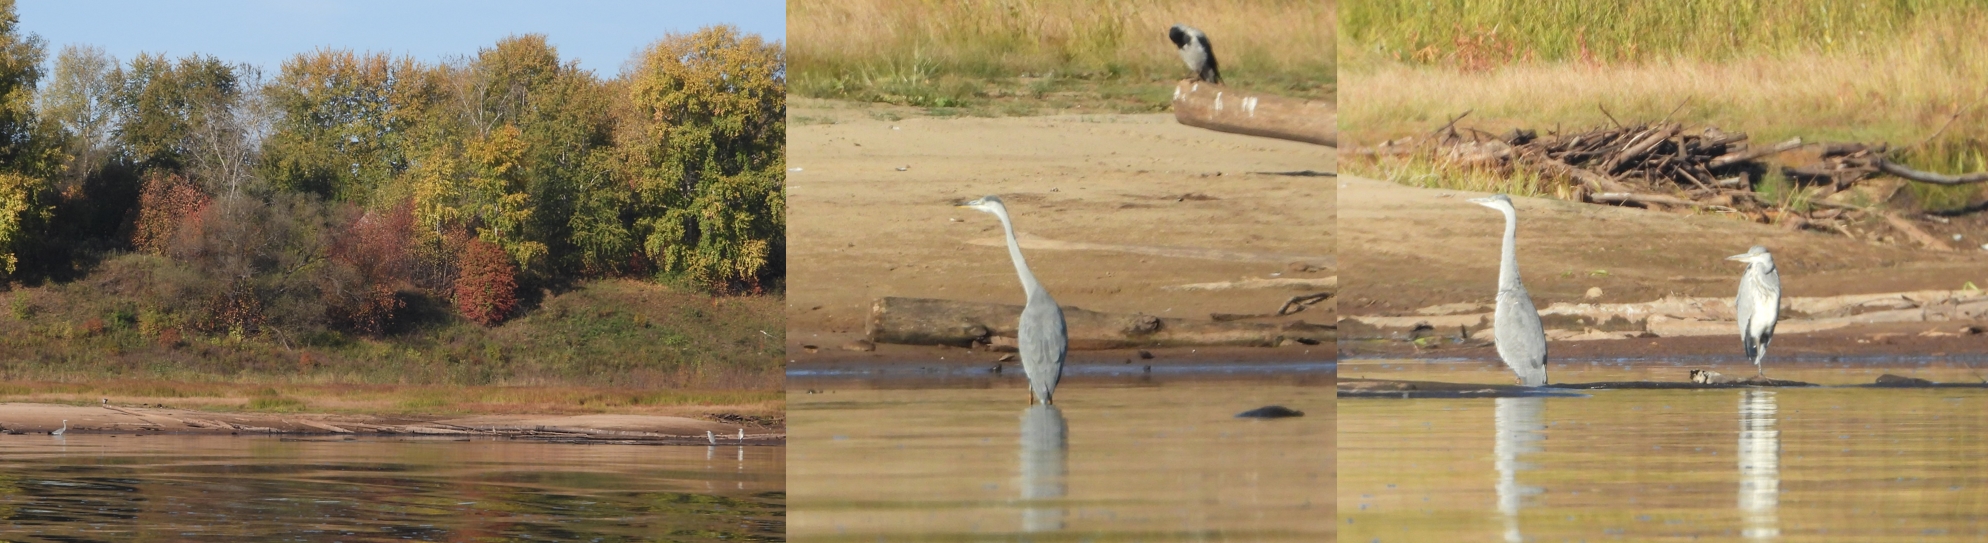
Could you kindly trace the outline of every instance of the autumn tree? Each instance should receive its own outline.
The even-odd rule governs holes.
[[[382,335],[405,303],[399,296],[400,290],[412,287],[414,216],[412,202],[405,202],[381,212],[347,213],[352,216],[333,235],[329,258],[332,269],[320,274],[318,286],[327,306],[328,316],[351,332],[372,336]]]
[[[118,87],[113,99],[115,114],[118,118],[117,141],[126,159],[142,169],[161,168],[182,172],[199,153],[195,132],[215,110],[233,102],[241,92],[236,67],[211,56],[189,56],[176,61],[154,54],[141,54],[113,73]]]
[[[515,268],[503,250],[495,244],[479,239],[472,239],[466,243],[459,265],[460,275],[456,282],[454,294],[458,309],[465,317],[487,326],[503,321],[517,306]]]
[[[56,124],[64,134],[63,148],[69,158],[64,178],[65,185],[78,185],[111,161],[116,151],[113,94],[119,86],[114,74],[119,62],[99,47],[71,45],[63,48],[56,58],[52,77],[38,98],[38,105],[43,119]]]
[[[35,107],[36,86],[42,75],[43,43],[38,37],[22,34],[14,1],[0,0],[0,273],[11,277],[18,269],[19,255],[45,227],[52,209],[49,179],[55,175],[64,160],[60,146],[59,127],[40,121]]]
[[[438,98],[439,85],[434,72],[407,58],[395,59],[384,53],[358,54],[344,50],[322,49],[286,60],[278,77],[260,90],[280,115],[264,147],[260,173],[278,189],[311,192],[332,199],[368,205],[374,193],[409,168],[410,134]]]
[[[183,175],[158,171],[150,174],[145,179],[137,216],[133,226],[132,245],[141,250],[155,254],[165,254],[172,240],[183,225],[206,207],[211,199]]]
[[[785,63],[781,47],[728,26],[715,26],[686,35],[670,35],[646,50],[633,72],[625,75],[630,113],[617,141],[631,187],[637,216],[633,230],[647,258],[663,273],[713,285],[755,284],[779,272],[779,259],[784,250]]]

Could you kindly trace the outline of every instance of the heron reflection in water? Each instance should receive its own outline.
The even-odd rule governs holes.
[[[1742,536],[1748,539],[1778,539],[1780,535],[1777,512],[1779,488],[1779,433],[1776,427],[1778,417],[1775,392],[1763,390],[1742,390],[1739,403],[1738,466],[1739,470],[1738,507],[1743,521]]]
[[[1022,532],[1044,532],[1064,529],[1066,509],[1057,502],[1067,494],[1068,429],[1066,420],[1058,408],[1047,404],[1029,406],[1022,414],[1020,428],[1020,497],[1023,502]]]
[[[1499,476],[1496,488],[1498,507],[1504,526],[1503,541],[1518,542],[1525,540],[1519,525],[1519,512],[1526,497],[1544,493],[1541,487],[1520,485],[1518,481],[1518,472],[1534,469],[1533,465],[1522,461],[1522,457],[1542,451],[1540,442],[1546,439],[1542,420],[1544,398],[1496,398],[1495,403],[1495,440],[1494,447],[1495,467]]]

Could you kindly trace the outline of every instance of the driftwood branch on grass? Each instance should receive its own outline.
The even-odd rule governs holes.
[[[1662,195],[1616,192],[1614,193],[1597,193],[1590,196],[1590,201],[1598,203],[1624,204],[1628,203],[1665,205],[1669,206],[1705,208],[1723,211],[1735,211],[1731,207],[1700,202]]]
[[[1710,168],[1715,169],[1743,162],[1752,161],[1769,156],[1793,150],[1802,146],[1804,142],[1799,138],[1793,138],[1787,141],[1768,147],[1751,149],[1720,156],[1714,159],[1706,165]]]
[[[1913,181],[1935,184],[1948,185],[1956,185],[1988,182],[1988,172],[1959,175],[1948,175],[1922,171],[1910,168],[1889,160],[1879,160],[1878,168],[1889,174]]]
[[[1107,314],[1067,306],[1063,308],[1071,350],[1147,347],[1210,346],[1279,346],[1287,341],[1314,344],[1336,341],[1336,328],[1329,325],[1199,321],[1138,314]],[[1023,306],[935,299],[885,297],[874,302],[867,324],[867,338],[876,343],[967,346],[997,337],[1014,338]]]
[[[1336,109],[1330,104],[1261,93],[1199,81],[1183,80],[1177,84],[1172,103],[1177,121],[1184,125],[1231,133],[1288,140],[1337,147]]]

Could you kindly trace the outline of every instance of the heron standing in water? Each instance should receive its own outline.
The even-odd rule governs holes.
[[[66,433],[67,427],[67,420],[65,419],[61,428],[55,431],[54,431],[49,435],[58,436],[62,436]]]
[[[1030,386],[1030,403],[1053,404],[1053,392],[1059,380],[1067,352],[1068,339],[1064,316],[1059,306],[1031,273],[1019,248],[1010,217],[1000,197],[989,195],[957,206],[995,214],[1002,224],[1008,249],[1026,295],[1026,302],[1020,318],[1017,334],[1020,358]]]
[[[1503,361],[1516,373],[1519,383],[1528,386],[1547,385],[1546,361],[1547,357],[1547,343],[1538,313],[1521,281],[1516,260],[1516,211],[1508,195],[1497,194],[1489,197],[1471,199],[1470,202],[1501,211],[1505,219],[1494,319],[1496,349]]]
[[[1771,254],[1764,246],[1753,246],[1747,253],[1726,257],[1730,260],[1745,262],[1748,266],[1741,280],[1735,302],[1736,314],[1745,354],[1756,366],[1758,375],[1765,377],[1762,362],[1776,323],[1781,295],[1781,283]]]

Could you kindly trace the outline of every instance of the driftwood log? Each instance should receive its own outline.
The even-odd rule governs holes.
[[[1290,342],[1309,344],[1336,342],[1336,327],[1303,323],[1219,322],[1095,312],[1067,306],[1063,309],[1072,351],[1143,347],[1218,346],[1278,346]],[[897,344],[969,346],[975,343],[990,343],[994,337],[1015,338],[1022,306],[935,299],[884,297],[874,303],[866,325],[867,336],[872,342]]]
[[[1336,109],[1330,104],[1253,92],[1221,85],[1184,79],[1178,83],[1172,102],[1177,121],[1184,125],[1231,133],[1288,140],[1337,147]]]

